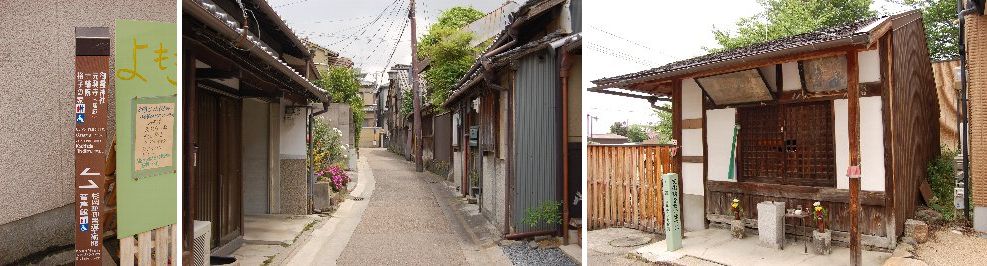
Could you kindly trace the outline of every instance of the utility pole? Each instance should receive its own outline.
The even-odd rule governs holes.
[[[421,106],[420,91],[418,82],[417,45],[415,9],[415,0],[409,0],[409,15],[411,30],[411,48],[412,56],[410,81],[412,85],[413,103],[414,108],[413,113],[413,131],[412,146],[416,172],[423,172],[422,149],[422,144]]]

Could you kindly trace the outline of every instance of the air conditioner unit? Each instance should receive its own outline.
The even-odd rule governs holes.
[[[192,257],[193,262],[192,265],[201,266],[209,265],[211,249],[211,222],[207,221],[199,221],[194,221],[193,230]]]

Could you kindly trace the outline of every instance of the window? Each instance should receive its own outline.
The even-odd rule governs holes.
[[[738,108],[737,122],[740,126],[738,137],[738,171],[739,181],[822,187],[835,187],[835,169],[832,101]]]

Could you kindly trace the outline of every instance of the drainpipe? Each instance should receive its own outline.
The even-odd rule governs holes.
[[[306,140],[308,143],[308,148],[306,154],[306,158],[308,158],[309,166],[307,175],[309,179],[309,187],[308,192],[310,213],[314,211],[314,204],[312,204],[314,200],[314,170],[315,165],[314,158],[311,157],[311,152],[314,148],[314,144],[312,131],[315,117],[324,113],[328,112],[329,102],[323,102],[323,109],[319,111],[314,112],[308,115],[308,119],[306,121],[307,132],[307,136]]]
[[[959,23],[959,30],[958,45],[960,57],[960,65],[961,87],[960,100],[962,111],[962,120],[964,126],[960,129],[963,133],[961,137],[962,163],[964,190],[964,216],[969,222],[970,218],[970,201],[971,193],[970,189],[969,142],[969,127],[968,96],[968,89],[966,67],[967,63],[964,37],[965,29],[964,17],[969,14],[975,14],[975,8],[964,9],[964,0],[957,0],[957,8]]]

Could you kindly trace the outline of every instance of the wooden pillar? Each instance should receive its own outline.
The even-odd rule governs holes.
[[[849,146],[850,164],[848,171],[850,195],[849,205],[850,227],[850,237],[851,265],[861,265],[861,254],[859,224],[860,208],[859,194],[860,190],[860,164],[859,99],[859,72],[857,54],[856,50],[849,50],[846,56],[847,60],[848,125]]]

